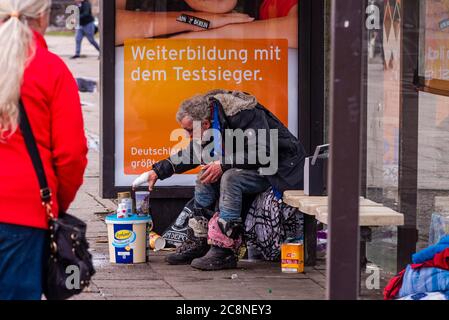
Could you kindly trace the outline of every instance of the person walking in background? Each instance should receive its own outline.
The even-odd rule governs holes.
[[[37,146],[52,195],[52,210],[54,214],[68,209],[83,181],[83,176],[87,163],[87,147],[79,94],[75,80],[67,67],[60,58],[49,52],[43,36],[48,25],[51,0],[0,0],[0,41],[2,48],[0,54],[0,134],[0,300],[38,300],[42,297],[43,267],[46,257],[46,245],[48,224],[46,211],[41,202],[39,183],[20,128],[20,117],[19,100],[22,100]]]
[[[70,59],[75,59],[80,58],[82,41],[85,36],[91,44],[100,52],[99,44],[95,40],[96,27],[94,22],[94,18],[92,14],[92,8],[90,2],[87,0],[75,0],[75,4],[79,7],[79,11],[80,15],[79,18],[79,26],[77,27],[75,39],[76,39],[76,54]]]

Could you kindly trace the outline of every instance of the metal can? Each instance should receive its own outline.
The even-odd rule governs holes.
[[[117,194],[117,198],[119,203],[120,203],[122,199],[131,198],[132,198],[131,193],[132,192],[121,192]]]

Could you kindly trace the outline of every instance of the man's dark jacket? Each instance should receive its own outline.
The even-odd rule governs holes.
[[[211,105],[218,109],[221,131],[223,139],[222,145],[225,146],[225,129],[241,129],[244,131],[248,129],[253,129],[257,136],[258,129],[265,129],[267,132],[267,138],[265,142],[267,149],[267,153],[271,152],[272,144],[270,143],[269,134],[270,129],[278,129],[278,170],[276,174],[266,176],[272,186],[281,192],[288,190],[299,190],[303,189],[303,178],[304,160],[306,155],[303,147],[296,137],[292,135],[288,129],[267,109],[257,102],[256,98],[248,94],[236,91],[231,92],[220,90],[215,90],[206,95]],[[167,159],[154,164],[153,169],[161,180],[168,178],[174,174],[179,174],[198,167],[198,160],[194,161],[194,154],[193,150],[195,142],[191,142],[190,147]],[[237,164],[235,153],[233,164],[222,164],[223,172],[232,168],[243,169],[252,169],[256,170],[267,166],[260,163],[251,164],[246,161],[241,164]],[[184,163],[178,164],[174,157],[185,159]],[[248,153],[243,153],[242,157],[248,160]],[[258,135],[257,139],[262,139]]]

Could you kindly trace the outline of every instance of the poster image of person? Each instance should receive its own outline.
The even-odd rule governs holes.
[[[117,0],[117,14],[116,45],[122,45],[126,38],[148,38],[166,36],[172,36],[176,38],[205,39],[252,39],[261,38],[288,39],[290,47],[297,48],[298,28],[298,0],[273,0],[255,1],[250,3],[236,0],[190,0],[169,2],[165,1],[136,1]],[[178,21],[183,13],[187,13],[195,17],[210,22],[209,30],[205,30],[201,27]]]

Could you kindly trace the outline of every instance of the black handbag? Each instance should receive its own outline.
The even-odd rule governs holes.
[[[52,212],[51,190],[49,189],[43,165],[29,121],[22,100],[19,104],[20,116],[20,128],[22,132],[28,152],[30,156],[39,181],[40,193],[42,204],[46,210],[49,225],[48,246],[48,258],[44,267],[43,292],[48,300],[60,300],[67,299],[74,295],[81,293],[83,289],[89,286],[91,277],[96,273],[92,261],[92,256],[88,250],[89,246],[86,237],[86,224],[78,218],[63,212],[60,212],[56,220]]]

